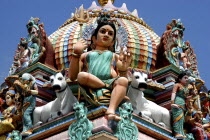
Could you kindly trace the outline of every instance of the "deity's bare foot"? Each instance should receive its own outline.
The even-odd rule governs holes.
[[[120,121],[121,119],[121,117],[114,113],[106,112],[105,114],[108,120],[113,120]]]

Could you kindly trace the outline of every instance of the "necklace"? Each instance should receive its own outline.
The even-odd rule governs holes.
[[[189,92],[188,86],[184,86],[181,84],[180,83],[181,87],[181,90],[182,88],[184,92],[184,96],[187,97]]]

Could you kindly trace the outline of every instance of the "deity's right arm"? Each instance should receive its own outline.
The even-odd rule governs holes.
[[[69,70],[69,79],[70,77],[71,81],[75,81],[77,78],[77,76],[83,66],[83,62],[85,55],[83,55],[83,52],[86,47],[87,47],[85,43],[84,44],[84,40],[80,39],[75,45],[73,48],[72,58],[70,63]]]

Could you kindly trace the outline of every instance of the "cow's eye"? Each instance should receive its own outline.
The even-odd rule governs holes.
[[[139,76],[135,76],[136,79],[139,79]]]
[[[147,81],[147,78],[145,78],[145,81]]]
[[[51,83],[55,80],[54,79],[50,79]]]
[[[59,77],[58,80],[62,80],[62,77]]]

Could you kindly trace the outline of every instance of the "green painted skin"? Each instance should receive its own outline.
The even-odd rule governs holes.
[[[172,108],[172,115],[173,121],[177,119],[182,113],[183,115],[179,120],[174,123],[173,124],[173,128],[174,132],[180,134],[185,135],[183,127],[184,121],[184,112],[186,111],[185,108],[185,102],[187,95],[188,97],[189,92],[188,88],[182,88],[184,89],[180,89],[176,94],[175,101],[174,99],[174,104],[176,104],[182,107],[178,108]]]

